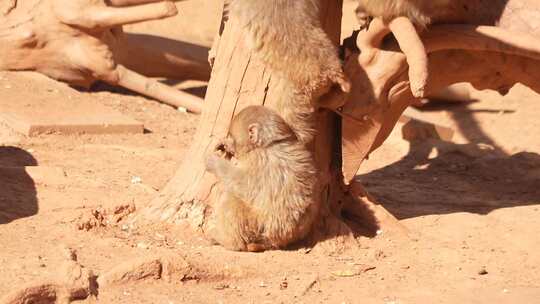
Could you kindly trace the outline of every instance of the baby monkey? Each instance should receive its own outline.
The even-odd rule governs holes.
[[[359,21],[364,22],[364,26],[370,34],[365,36],[363,40],[358,41],[358,46],[363,53],[364,60],[370,60],[373,55],[372,49],[379,47],[382,40],[387,33],[392,32],[404,54],[406,55],[409,66],[409,77],[412,94],[416,97],[424,97],[425,89],[428,77],[428,62],[426,50],[418,34],[417,29],[425,29],[431,22],[431,18],[442,11],[450,5],[451,0],[359,0],[359,5],[356,11]],[[372,20],[373,17],[377,18]]]
[[[313,223],[318,215],[319,207],[316,188],[317,180],[317,172],[313,156],[297,138],[294,132],[276,112],[262,106],[249,106],[238,113],[232,120],[228,136],[218,144],[215,151],[207,159],[206,164],[207,170],[215,175],[222,185],[223,193],[215,208],[215,226],[211,236],[220,244],[229,250],[242,251],[259,251],[282,248],[305,237],[310,231]]]

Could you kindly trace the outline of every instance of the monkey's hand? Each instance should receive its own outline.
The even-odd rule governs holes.
[[[228,139],[224,139],[219,142],[216,145],[214,149],[215,153],[228,160],[233,159],[231,158],[235,155],[231,147]]]
[[[226,156],[227,154],[224,155],[220,152],[213,151],[215,152],[209,154],[206,159],[206,169],[210,172],[219,177],[221,176],[223,172],[229,172],[234,165],[231,163],[231,159]]]
[[[220,162],[224,160],[221,157],[215,153],[211,153],[213,154],[208,155],[206,159],[206,170],[214,174],[216,173]]]

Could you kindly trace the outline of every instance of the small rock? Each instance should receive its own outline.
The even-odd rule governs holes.
[[[137,243],[137,248],[145,249],[149,249],[150,247],[150,245],[144,242],[141,242]]]
[[[488,272],[485,267],[482,267],[478,272],[479,275],[487,275],[488,273]]]
[[[133,176],[131,179],[131,183],[134,184],[140,184],[142,181],[141,177],[137,176]]]
[[[63,257],[67,260],[70,261],[77,261],[77,252],[75,249],[68,247],[62,247],[61,249]]]
[[[220,283],[222,284],[219,284],[215,286],[214,285],[214,289],[219,290],[223,290],[229,288],[229,285],[224,283]]]
[[[355,276],[360,275],[361,272],[357,270],[339,270],[341,271],[336,271],[332,272],[332,275],[339,277],[351,277]]]

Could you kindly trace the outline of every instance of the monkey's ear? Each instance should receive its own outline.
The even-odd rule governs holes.
[[[254,144],[258,144],[259,139],[259,135],[260,125],[257,123],[253,123],[248,126],[248,130],[249,138],[250,143]]]

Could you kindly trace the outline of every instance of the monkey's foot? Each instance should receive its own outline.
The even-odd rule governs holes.
[[[262,244],[256,243],[250,243],[246,245],[247,247],[247,251],[250,252],[262,252],[266,250],[267,248],[268,247]]]

